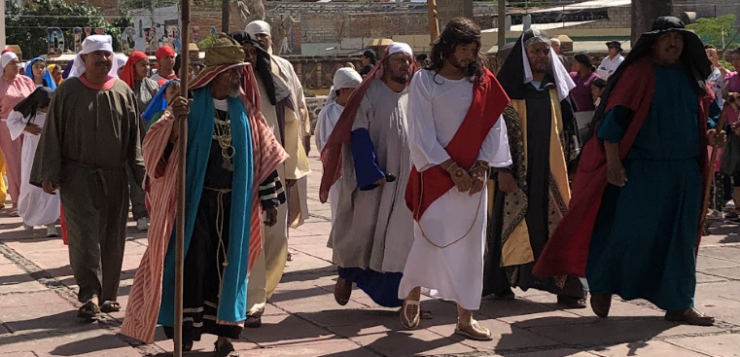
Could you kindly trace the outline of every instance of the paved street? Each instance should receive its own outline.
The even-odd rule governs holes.
[[[719,318],[715,327],[680,326],[664,321],[662,312],[645,302],[614,302],[609,320],[598,319],[590,310],[563,310],[554,305],[555,297],[534,291],[517,291],[518,299],[513,302],[484,301],[476,318],[494,333],[495,340],[491,342],[474,342],[453,336],[456,312],[454,304],[431,300],[424,305],[434,313],[434,320],[422,320],[420,329],[409,332],[402,329],[396,310],[377,308],[363,292],[355,290],[348,306],[340,307],[335,303],[331,292],[335,281],[335,271],[330,264],[331,252],[325,245],[330,228],[328,206],[319,205],[317,194],[321,168],[313,151],[314,172],[309,183],[311,218],[304,226],[291,231],[291,246],[297,254],[287,268],[281,284],[269,304],[260,329],[246,329],[235,346],[243,356],[363,357],[424,355],[429,356],[581,357],[634,356],[663,357],[740,356],[740,237],[736,226],[720,226],[713,229],[713,235],[705,239],[700,252],[696,307]],[[4,217],[0,222],[0,357],[95,356],[133,357],[171,351],[172,345],[159,330],[156,344],[144,346],[116,334],[123,318],[123,312],[107,315],[98,323],[84,324],[77,321],[75,287],[65,247],[60,239],[44,237],[45,230],[38,229],[32,233],[23,230],[20,219]],[[136,232],[131,221],[124,263],[120,300],[124,310],[135,270],[147,245],[145,236]],[[198,356],[209,356],[216,338],[208,336],[194,346]]]

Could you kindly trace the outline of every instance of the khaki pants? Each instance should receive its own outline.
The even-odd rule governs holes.
[[[288,216],[287,205],[281,205],[278,209],[277,225],[270,227],[262,226],[262,243],[263,249],[248,275],[247,308],[247,312],[249,316],[261,316],[264,311],[267,300],[271,297],[282,277],[287,259],[287,251],[288,247],[287,234]]]

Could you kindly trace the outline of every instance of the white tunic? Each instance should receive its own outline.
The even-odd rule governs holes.
[[[470,197],[469,192],[461,193],[454,187],[430,205],[418,223],[414,223],[414,242],[405,267],[399,290],[399,298],[404,299],[413,288],[421,286],[425,294],[452,301],[469,310],[478,310],[481,301],[487,210],[487,189]],[[421,172],[450,159],[445,148],[453,138],[463,121],[472,102],[473,84],[468,79],[458,80],[448,80],[426,69],[416,73],[411,83],[408,114],[411,157],[413,165]],[[492,167],[505,167],[512,164],[504,118],[499,118],[482,145],[478,158],[489,163]],[[457,240],[446,248],[435,247],[431,242],[443,247]]]
[[[330,136],[344,109],[345,108],[335,102],[331,102],[324,106],[320,112],[318,118],[315,131],[315,138],[318,151],[321,152],[328,141]],[[329,202],[332,214],[332,224],[336,215],[339,196],[339,181],[330,188],[329,195]]]
[[[20,193],[18,203],[18,211],[25,224],[29,226],[42,226],[54,223],[60,216],[60,209],[61,205],[59,195],[51,195],[44,192],[41,188],[34,186],[29,183],[35,155],[38,145],[40,137],[24,131],[27,123],[27,119],[23,118],[22,114],[16,111],[12,111],[7,120],[7,125],[9,129],[12,141],[24,135],[22,148],[21,173],[21,180]],[[38,111],[35,117],[33,123],[42,128],[45,122],[46,114]]]
[[[608,56],[603,59],[600,65],[597,70],[597,74],[605,80],[614,73],[624,60],[625,59],[622,55],[618,55],[613,59]]]

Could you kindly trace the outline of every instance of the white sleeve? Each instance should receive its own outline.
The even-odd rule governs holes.
[[[327,115],[328,105],[323,107],[319,114],[315,130],[315,141],[318,151],[321,152],[328,139],[329,134],[324,133],[326,132],[324,127],[326,123],[324,122],[328,120]]]
[[[437,138],[431,101],[431,93],[429,90],[429,77],[424,70],[417,72],[412,80],[410,87],[408,116],[409,134],[409,144],[411,155],[411,160],[414,165],[419,171],[423,171],[429,168],[440,164],[450,159],[449,155],[439,142]]]
[[[508,140],[507,129],[503,116],[501,116],[492,128],[484,141],[479,154],[478,159],[479,160],[488,162],[492,167],[509,167],[513,162],[511,156]]]
[[[9,116],[6,122],[10,132],[10,136],[12,140],[15,140],[22,135],[25,129],[26,125],[23,120],[24,118],[21,113],[16,111],[12,111]]]

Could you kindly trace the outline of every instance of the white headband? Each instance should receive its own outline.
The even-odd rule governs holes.
[[[388,56],[392,55],[396,53],[405,53],[411,56],[413,56],[413,50],[408,44],[400,42],[393,42],[389,47],[388,52]]]

